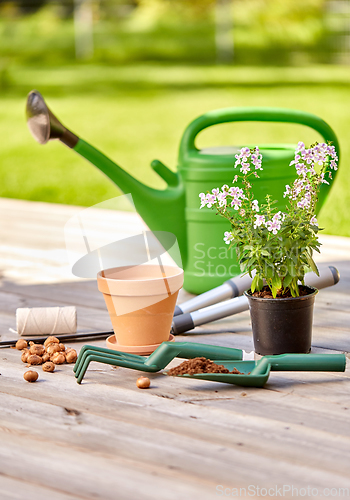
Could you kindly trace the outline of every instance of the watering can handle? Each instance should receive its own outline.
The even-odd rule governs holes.
[[[326,141],[332,141],[339,156],[339,144],[334,132],[328,124],[323,120],[315,115],[303,111],[278,108],[266,108],[262,107],[254,108],[227,108],[211,111],[199,117],[189,124],[183,135],[180,146],[180,157],[191,151],[198,151],[195,145],[195,137],[204,129],[214,125],[225,123],[240,121],[250,121],[273,122],[294,123],[304,125],[314,129],[321,134]]]
[[[239,121],[252,121],[292,123],[304,125],[314,129],[321,134],[325,141],[332,141],[339,158],[340,156],[340,150],[337,138],[331,127],[323,120],[315,115],[303,111],[280,108],[249,107],[247,108],[227,108],[211,111],[199,117],[190,123],[184,133],[180,144],[179,155],[179,165],[183,164],[189,154],[199,151],[195,145],[195,137],[204,129],[217,124]],[[322,184],[319,195],[319,205],[322,204],[330,188],[330,184]],[[326,176],[331,170],[329,165],[326,170]],[[337,171],[332,171],[333,179]]]

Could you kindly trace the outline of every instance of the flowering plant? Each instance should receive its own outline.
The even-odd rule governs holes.
[[[303,143],[299,142],[295,152],[295,158],[290,164],[295,166],[297,177],[291,186],[287,185],[284,194],[286,201],[286,208],[284,212],[277,209],[270,195],[266,195],[264,203],[259,203],[253,193],[253,179],[259,177],[258,172],[262,171],[262,156],[257,148],[251,149],[244,147],[236,157],[235,168],[240,167],[240,174],[235,175],[231,188],[227,185],[213,189],[211,193],[200,193],[201,207],[215,208],[220,215],[231,222],[231,230],[224,233],[224,241],[230,245],[235,245],[241,271],[251,275],[255,271],[251,287],[251,292],[262,289],[265,280],[274,297],[286,293],[289,289],[292,296],[299,296],[298,280],[303,284],[305,273],[310,270],[319,273],[313,258],[313,251],[319,252],[318,223],[315,215],[319,189],[322,183],[329,184],[326,177],[331,178],[331,170],[337,170],[337,154],[331,143],[315,143],[307,149]]]

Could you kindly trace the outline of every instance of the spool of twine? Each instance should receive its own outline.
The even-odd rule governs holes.
[[[28,308],[18,308],[16,311],[16,317],[17,331],[19,335],[36,335],[40,336],[45,335],[64,334],[75,333],[77,329],[77,314],[76,307],[72,306],[68,306],[66,307],[50,307]]]

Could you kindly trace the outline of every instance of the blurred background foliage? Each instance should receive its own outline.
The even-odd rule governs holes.
[[[12,1],[0,0],[0,196],[89,206],[119,194],[117,188],[96,169],[60,143],[52,142],[43,148],[32,139],[25,124],[24,110],[27,93],[35,87],[42,92],[50,107],[69,128],[101,150],[140,180],[160,189],[165,186],[149,165],[156,157],[175,171],[177,166],[177,150],[184,129],[194,118],[212,109],[234,106],[261,106],[284,107],[305,110],[322,117],[336,131],[342,150],[341,169],[319,219],[328,233],[350,236],[350,226],[347,215],[350,209],[349,142],[350,119],[348,111],[350,104],[350,2],[346,0],[24,0]],[[198,139],[199,146],[257,143],[313,142],[321,138],[309,128],[293,125],[245,123],[220,125],[203,132]]]
[[[80,25],[85,32],[93,32],[92,46],[84,54],[93,62],[116,64],[150,60],[154,61],[203,63],[208,64],[217,62],[219,38],[228,32],[228,47],[232,42],[231,59],[237,64],[249,65],[267,63],[277,65],[338,62],[340,46],[347,34],[349,20],[347,0],[139,0],[20,0],[14,1],[0,0],[0,45],[1,57],[19,63],[41,62],[48,64],[76,61],[76,35]]]

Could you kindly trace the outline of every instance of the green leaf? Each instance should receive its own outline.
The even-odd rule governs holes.
[[[289,274],[288,274],[284,277],[283,282],[283,286],[285,289],[289,287],[289,286],[292,281],[293,277]]]
[[[272,278],[272,285],[274,289],[275,287],[277,291],[278,290],[282,287],[281,279],[276,273]]]
[[[256,274],[253,279],[251,285],[251,291],[253,294],[256,289],[256,286],[259,279],[259,276],[260,275]]]
[[[314,273],[318,276],[319,276],[319,272],[317,267],[314,261],[310,255],[308,253],[307,255],[307,262]]]

